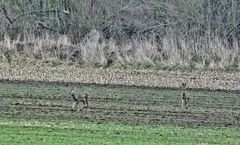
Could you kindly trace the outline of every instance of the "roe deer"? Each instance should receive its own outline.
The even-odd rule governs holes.
[[[181,97],[181,109],[185,109],[183,110],[188,109],[188,105],[189,97],[187,95],[186,86],[187,84],[186,83],[182,83],[183,89],[183,91]]]
[[[81,102],[85,105],[83,106],[82,107],[82,108],[76,111],[82,111],[83,108],[88,108],[88,96],[90,96],[86,93],[81,92],[77,93],[75,92],[75,88],[72,88],[70,92],[70,94],[72,97],[74,101],[72,105],[72,111],[74,110],[75,106],[79,104]]]

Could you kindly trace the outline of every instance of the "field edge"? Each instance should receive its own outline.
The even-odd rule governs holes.
[[[66,144],[64,143],[73,144],[102,144],[100,143],[109,144],[142,144],[146,143],[151,144],[165,144],[163,145],[172,144],[232,144],[239,144],[240,142],[239,128],[221,128],[217,127],[211,128],[206,127],[196,128],[185,128],[183,127],[159,125],[155,126],[148,125],[144,126],[134,125],[125,125],[117,123],[107,123],[99,124],[80,121],[42,121],[31,119],[33,120],[23,120],[25,119],[16,120],[4,118],[0,118],[0,125],[2,129],[0,131],[0,139],[6,144],[10,143],[13,144],[30,144],[34,142],[37,144]],[[9,136],[9,139],[4,137]]]

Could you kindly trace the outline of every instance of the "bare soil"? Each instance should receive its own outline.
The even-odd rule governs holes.
[[[88,92],[90,95],[90,107],[84,109],[80,112],[71,111],[71,106],[73,102],[72,98],[67,94],[72,84],[60,83],[56,84],[52,83],[30,82],[5,82],[0,83],[1,88],[0,91],[0,116],[10,118],[48,119],[69,120],[79,120],[97,122],[118,122],[132,124],[165,124],[189,126],[209,126],[240,127],[240,93],[236,91],[216,91],[194,90],[188,90],[191,97],[189,104],[191,109],[184,111],[180,110],[180,98],[181,90],[177,89],[144,88],[138,87],[118,86],[104,85],[106,86],[96,85],[73,84],[77,87],[82,91]]]

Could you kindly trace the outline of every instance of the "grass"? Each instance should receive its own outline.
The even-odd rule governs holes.
[[[110,123],[98,124],[85,122],[67,121],[56,121],[54,122],[50,121],[28,120],[21,120],[1,119],[0,122],[1,129],[0,134],[1,145],[14,145],[19,144],[30,145],[34,144],[36,145],[40,144],[51,145],[63,145],[70,144],[68,145],[91,144],[139,144],[149,144],[167,145],[176,144],[180,145],[193,144],[224,144],[222,145],[231,144],[240,144],[240,138],[239,129],[233,128],[188,128],[169,126],[151,126],[147,125],[143,126],[129,125],[118,124],[114,123]]]
[[[2,82],[0,85],[0,117],[5,117],[27,119],[25,118],[34,119],[77,120],[94,122],[96,123],[115,122],[127,124],[151,124],[157,125],[159,124],[191,126],[202,126],[225,127],[223,126],[239,127],[239,94],[236,92],[212,91],[200,90],[189,90],[189,94],[191,98],[189,104],[190,110],[184,112],[180,111],[180,95],[183,91],[179,89],[158,89],[120,86],[115,86],[83,85],[79,86],[75,84],[78,91],[82,91],[90,94],[89,101],[90,107],[81,113],[73,113],[70,109],[73,102],[71,96],[69,95],[69,91],[73,86],[66,86],[63,84],[32,83],[12,83]]]
[[[76,44],[72,43],[72,40],[66,36],[62,36],[57,39],[47,34],[42,38],[33,38],[30,40],[27,39],[23,41],[18,40],[12,40],[6,35],[0,43],[0,62],[7,65],[21,64],[25,65],[26,63],[31,64],[37,63],[43,66],[55,67],[62,66],[68,66],[75,65],[84,68],[92,67],[93,68],[128,69],[145,69],[158,70],[181,71],[203,70],[208,71],[214,70],[219,71],[239,71],[239,62],[237,53],[239,49],[239,45],[235,45],[230,49],[226,42],[218,38],[213,39],[211,43],[211,47],[204,46],[206,39],[202,42],[195,42],[194,48],[191,41],[182,40],[173,44],[170,43],[176,39],[170,38],[162,38],[166,43],[161,44],[154,40],[142,40],[134,39],[131,41],[125,41],[118,43],[112,39],[108,40],[99,37],[95,38],[96,36],[100,36],[100,32],[96,31],[93,33],[88,34],[90,38],[86,37],[86,41],[82,41]]]
[[[42,83],[8,83],[0,82],[0,145],[30,145],[34,144],[55,145],[70,145],[103,144],[108,145],[125,144],[150,145],[154,144],[159,145],[170,145],[174,144],[181,145],[216,144],[221,145],[231,144],[233,145],[240,144],[240,130],[237,118],[235,118],[239,111],[239,94],[235,92],[212,91],[198,90],[189,90],[193,99],[198,101],[191,102],[191,110],[187,112],[183,113],[177,111],[177,95],[181,93],[181,90],[175,89],[157,89],[117,86],[119,87],[94,85],[86,86],[77,86],[78,89],[91,94],[90,103],[91,107],[87,110],[79,113],[74,113],[70,111],[71,99],[67,94],[71,86]],[[198,126],[199,119],[211,122]],[[233,123],[233,127],[218,127],[229,123]],[[158,119],[155,123],[150,121],[154,121],[154,119]],[[150,110],[146,109],[150,106]],[[181,126],[177,124],[185,124]]]

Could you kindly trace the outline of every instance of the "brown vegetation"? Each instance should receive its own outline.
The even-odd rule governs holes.
[[[240,13],[237,8],[240,6],[239,0],[198,1],[200,0],[173,0],[169,1],[159,0],[138,1],[124,0],[103,0],[99,1],[93,0],[58,0],[54,1],[46,0],[39,0],[23,1],[1,1],[0,6],[0,62],[12,63],[15,58],[24,58],[29,57],[33,61],[54,61],[54,65],[58,65],[62,63],[73,63],[81,65],[102,66],[102,67],[143,68],[166,69],[166,68],[211,69],[239,69],[240,58],[239,43],[240,34],[239,29],[240,24],[239,20]]]
[[[131,85],[141,86],[164,87],[168,87],[179,88],[179,84],[183,82],[187,82],[189,88],[202,88],[216,90],[216,89],[225,90],[240,90],[240,72],[222,72],[214,71],[210,72],[198,71],[187,72],[175,71],[166,71],[144,70],[124,70],[120,69],[84,68],[74,65],[70,66],[61,66],[55,67],[44,65],[41,63],[35,62],[35,64],[30,63],[29,64],[27,60],[25,63],[11,64],[13,65],[0,64],[0,79],[17,80],[51,81],[73,82],[90,83],[104,84]]]
[[[183,40],[180,43],[181,49],[177,48],[173,42],[172,38],[164,39],[163,44],[159,44],[154,40],[134,40],[124,42],[120,44],[111,38],[111,40],[101,39],[99,32],[95,30],[88,34],[90,35],[84,40],[77,44],[73,44],[69,38],[65,36],[58,38],[54,38],[49,35],[45,35],[44,38],[39,38],[27,39],[22,41],[18,40],[12,40],[5,35],[4,40],[0,41],[0,61],[6,63],[16,63],[16,61],[29,61],[50,62],[53,66],[77,64],[83,67],[92,66],[90,67],[117,68],[154,69],[158,70],[173,69],[177,70],[182,69],[186,69],[190,70],[194,69],[227,70],[239,70],[239,64],[240,60],[239,58],[240,52],[238,43],[234,43],[231,49],[224,42],[219,39],[213,39],[211,42],[211,46],[207,49],[197,49],[203,47],[202,45],[205,41],[198,43],[193,47],[191,43]]]

